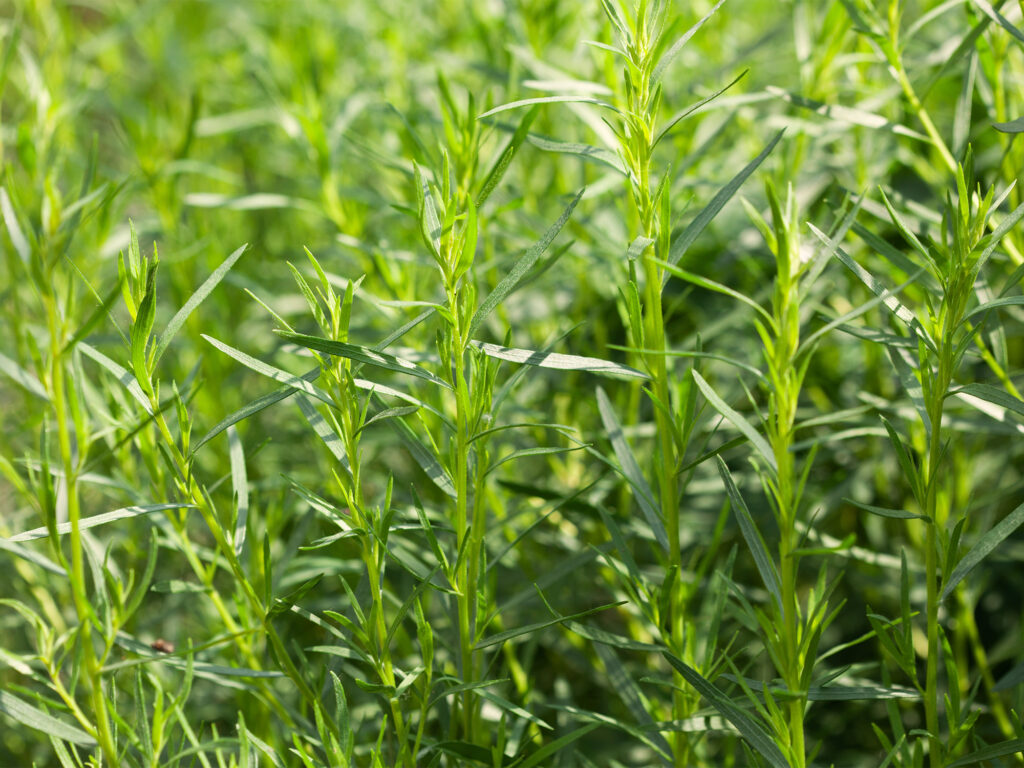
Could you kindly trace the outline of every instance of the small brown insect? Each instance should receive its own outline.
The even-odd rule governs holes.
[[[175,649],[174,644],[162,638],[159,638],[149,646],[154,650],[163,653],[173,653]]]

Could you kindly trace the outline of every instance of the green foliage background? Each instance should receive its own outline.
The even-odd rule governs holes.
[[[524,423],[470,447],[444,428],[463,406],[443,387],[344,355],[314,357],[273,329],[324,336],[293,273],[351,314],[333,340],[372,348],[432,304],[466,307],[465,321],[585,188],[576,208],[523,281],[474,331],[476,341],[606,360],[651,374],[655,355],[639,353],[627,284],[645,285],[645,258],[627,250],[645,227],[616,137],[622,114],[579,98],[628,106],[630,69],[605,47],[622,43],[603,3],[535,0],[517,2],[0,0],[0,219],[0,562],[0,765],[110,764],[102,749],[62,742],[41,714],[91,733],[106,710],[121,765],[336,765],[343,753],[356,765],[777,765],[722,707],[729,701],[796,765],[1019,765],[1024,647],[1017,584],[1024,547],[1014,533],[1024,490],[1022,230],[1003,231],[980,275],[944,284],[966,185],[993,188],[1002,206],[966,246],[973,259],[1020,203],[1021,151],[1012,120],[1024,114],[1024,25],[1017,2],[726,0],[666,66],[650,117],[658,126],[743,77],[668,130],[649,165],[666,184],[657,237],[699,234],[677,265],[748,300],[667,273],[659,318],[665,338],[669,419],[690,436],[678,445],[680,570],[673,574],[640,496],[667,510],[657,405],[635,378],[504,362],[462,347],[477,428]],[[771,309],[783,226],[763,182],[791,205],[793,255],[817,256],[795,311],[803,339],[877,295],[835,256],[829,234],[941,338],[940,305],[957,290],[969,307],[1014,297],[983,317],[949,386],[990,386],[937,399],[946,410],[937,453],[901,468],[897,451],[927,457],[930,437],[914,401],[929,376],[922,346],[879,300],[822,339],[798,385],[791,453],[808,474],[791,532],[802,550],[793,599],[806,606],[829,584],[834,615],[809,659],[819,696],[806,708],[806,746],[794,747],[792,722],[742,685],[780,685],[760,627],[783,627],[722,478],[733,477],[772,558],[782,538],[760,457],[716,399],[763,435],[774,391],[750,301]],[[226,417],[278,387],[204,336],[297,376],[319,363],[337,375],[330,412],[384,416],[361,431],[359,493],[381,528],[326,541],[354,520],[338,452],[321,440],[290,396],[188,450]],[[459,450],[473,450],[466,503],[482,508],[487,531],[468,603],[482,616],[472,678],[460,665],[458,614],[442,557],[458,559],[456,507],[409,449],[410,439],[457,478]],[[146,386],[131,358],[149,295],[156,339],[192,294],[243,243],[249,247],[175,334]],[[457,333],[435,313],[394,340],[387,352],[451,382]],[[472,200],[480,231],[469,271],[447,286],[422,234],[432,205],[447,210],[457,256]],[[70,493],[83,518],[137,505],[192,503],[191,481],[210,507],[131,514],[81,535],[77,576],[73,537],[53,530],[23,544],[12,536],[67,520]],[[667,2],[651,69],[715,4]],[[704,229],[692,222],[784,128],[782,139]],[[979,542],[992,551],[940,602],[924,586],[931,566],[939,589]],[[723,697],[701,694],[661,652],[683,650]],[[344,623],[375,625],[375,609],[392,629],[386,654]],[[130,612],[111,608],[143,578],[151,539],[156,545],[151,582]],[[409,405],[351,384],[358,376],[416,397],[420,411],[387,411]],[[678,637],[643,610],[684,600]],[[515,157],[485,203],[481,185],[511,141]],[[234,569],[225,553],[247,500],[246,536]],[[479,116],[500,105],[557,94],[569,99]],[[934,478],[937,501],[914,497],[913,473]],[[390,664],[410,678],[400,695],[381,682]],[[380,556],[384,580],[374,594],[366,559]],[[941,714],[940,733],[926,735],[929,695]],[[141,404],[151,394],[167,419],[164,432]],[[648,488],[624,482],[630,451]],[[144,262],[158,250],[160,267],[148,289]],[[179,652],[168,659],[148,646],[163,637]],[[83,635],[83,596],[99,614]],[[768,242],[738,198],[767,221]],[[121,381],[82,344],[122,367]],[[132,227],[143,271],[132,277]],[[627,20],[639,9],[608,1]],[[930,651],[938,678],[925,684]]]

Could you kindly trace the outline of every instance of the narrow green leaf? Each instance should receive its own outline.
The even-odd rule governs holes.
[[[345,470],[351,475],[351,470],[344,445],[332,426],[316,409],[307,397],[300,393],[296,401],[305,418],[313,430]]]
[[[652,150],[661,142],[678,123],[704,106],[714,100],[746,76],[749,70],[745,70],[741,73],[725,86],[674,115],[663,125],[651,143]]]
[[[557,235],[571,215],[583,194],[582,188],[576,195],[559,218],[537,243],[530,247],[516,263],[510,271],[481,303],[473,316],[466,334],[466,338],[472,339],[483,320],[503,301],[512,293]]]
[[[638,503],[660,546],[668,553],[670,546],[679,546],[669,542],[660,513],[655,502],[653,493],[624,435],[622,427],[609,399],[602,388],[598,387],[596,391],[599,412],[623,475],[633,489]]]
[[[329,339],[276,330],[279,336],[298,345],[332,355],[349,359],[420,378],[446,389],[452,390],[451,385],[428,371],[409,361],[366,347],[335,341]]]
[[[963,578],[967,575],[1006,538],[1018,528],[1024,521],[1024,505],[1023,503],[1004,518],[983,536],[975,544],[959,562],[952,572],[940,596],[940,600],[944,600],[955,588]]]
[[[8,539],[0,538],[0,550],[6,551],[31,563],[49,572],[62,577],[67,577],[67,573],[64,568],[43,556],[26,547],[21,546]]]
[[[1000,307],[1009,306],[1019,306],[1024,305],[1024,296],[1011,296],[997,299],[983,304],[975,308],[967,314],[963,319],[966,320]]]
[[[978,6],[984,14],[1004,28],[1011,36],[1017,40],[1019,44],[1024,44],[1024,33],[1003,16],[986,0],[973,0],[974,4]]]
[[[603,605],[584,611],[570,615],[556,617],[547,621],[534,623],[510,629],[488,637],[482,640],[473,647],[478,650],[493,646],[524,635],[529,635],[552,626],[571,621],[622,605],[622,601]]]
[[[226,194],[205,192],[194,192],[185,195],[183,201],[186,206],[202,208],[223,208],[236,211],[258,211],[294,208],[311,212],[322,212],[321,208],[310,200],[274,193],[257,193],[234,197]]]
[[[518,706],[504,698],[482,687],[473,688],[473,694],[493,704],[500,709],[540,727],[544,728],[548,730],[553,730],[551,726],[543,720],[523,708]]]
[[[921,693],[915,689],[904,687],[864,686],[829,685],[825,686],[812,686],[807,689],[807,699],[813,701],[849,701],[862,700],[921,699]],[[765,690],[766,686],[760,681],[744,678],[745,685],[754,691],[761,692]],[[772,695],[781,698],[791,694],[783,687],[767,686]],[[733,675],[722,675],[725,679],[738,680]]]
[[[479,209],[489,197],[504,175],[523,142],[528,135],[529,130],[539,111],[540,107],[536,106],[525,114],[511,139],[497,159],[485,178],[480,191],[476,198],[476,208]]]
[[[507,678],[499,678],[467,683],[460,682],[443,690],[432,698],[427,709],[432,709],[437,702],[452,695],[485,687],[498,685],[509,681]],[[437,682],[446,682],[459,679],[447,676]]]
[[[559,370],[575,370],[591,372],[606,375],[616,375],[631,378],[649,379],[647,374],[625,365],[597,358],[551,353],[525,349],[511,348],[489,343],[473,342],[476,347],[492,358],[523,364]]]
[[[271,619],[282,613],[288,612],[293,605],[297,605],[305,596],[317,586],[325,574],[318,573],[304,582],[286,595],[275,599],[273,604],[267,614],[267,619]]]
[[[777,471],[778,467],[772,450],[769,444],[743,416],[732,408],[717,394],[697,371],[693,369],[692,373],[694,380],[704,395],[714,408],[745,436],[773,470]]]
[[[96,740],[85,732],[50,715],[6,691],[0,690],[0,711],[29,728],[43,732],[64,740],[87,747],[92,747],[96,745]]]
[[[966,766],[975,766],[995,758],[1024,753],[1024,739],[1015,739],[984,747],[947,764],[946,768],[962,768]]]
[[[980,409],[980,405],[971,402],[971,398],[975,398],[997,406],[999,410],[986,408],[982,411],[1001,421],[1005,421],[1005,410],[1009,410],[1024,418],[1024,402],[1003,390],[989,385],[972,383],[955,390],[955,394],[965,401]]]
[[[1002,132],[1014,134],[1024,132],[1024,116],[1007,122],[993,122],[993,127]]]
[[[437,487],[451,498],[456,498],[457,494],[452,478],[440,463],[432,451],[424,445],[415,432],[406,422],[404,418],[398,418],[388,419],[387,422],[396,432],[414,459],[427,474]]]
[[[330,395],[312,384],[304,377],[299,377],[263,362],[243,352],[204,334],[203,338],[221,351],[252,370],[276,381],[320,400],[329,405],[334,405]]]
[[[642,693],[638,684],[612,648],[605,644],[600,644],[595,647],[595,651],[603,663],[606,676],[612,688],[626,707],[635,721],[645,727],[654,729],[656,726],[650,712],[651,706]],[[654,739],[661,751],[671,754],[671,747],[661,733],[655,730]]]
[[[425,579],[420,580],[397,611],[387,632],[384,644],[384,648],[389,648],[395,633],[398,629],[407,614],[424,590],[432,586],[432,581],[434,577],[442,568],[443,564],[439,562]]]
[[[726,488],[727,493],[736,513],[741,532],[754,558],[755,563],[764,584],[775,600],[780,610],[782,609],[782,600],[779,575],[776,566],[769,556],[763,539],[737,487],[727,466],[720,456],[716,456],[718,469]]]
[[[472,743],[460,741],[443,741],[434,745],[433,749],[456,757],[465,760],[470,760],[476,763],[488,766],[493,766],[493,757],[490,750]]]
[[[610,150],[581,143],[559,141],[535,134],[529,134],[528,139],[529,143],[541,150],[549,152],[574,155],[601,163],[612,168],[623,175],[628,175],[619,156]]]
[[[71,350],[96,327],[102,319],[109,316],[112,309],[122,292],[122,286],[120,281],[98,304],[70,339],[65,342],[62,351]]]
[[[49,401],[49,397],[46,391],[37,377],[17,364],[18,363],[0,353],[0,373],[4,374],[20,386],[30,393],[46,401]]]
[[[759,155],[718,191],[712,199],[676,239],[670,248],[667,260],[671,265],[677,265],[688,250],[707,226],[734,195],[747,179],[763,162],[782,138],[784,131],[780,131]],[[667,281],[668,275],[664,274],[662,282],[662,288]]]
[[[573,621],[566,621],[565,626],[577,634],[596,643],[626,650],[653,652],[661,650],[661,646],[637,641],[602,629],[592,625],[586,625]]]
[[[895,519],[918,519],[929,521],[931,519],[924,515],[913,513],[903,510],[884,508],[862,503],[847,497],[843,497],[843,501],[873,514],[883,517]]]
[[[77,348],[83,352],[86,356],[92,359],[110,372],[133,397],[140,403],[147,414],[152,415],[152,412],[148,397],[143,392],[138,382],[133,375],[124,368],[91,346],[85,343],[80,343]]]
[[[757,302],[741,293],[732,289],[727,286],[705,278],[678,267],[668,262],[657,259],[653,261],[660,265],[670,274],[700,287],[729,296],[749,306],[759,313],[773,330],[778,333],[774,318]]]
[[[0,187],[0,213],[6,226],[10,240],[23,264],[27,265],[31,258],[31,249],[22,231],[8,193],[4,187]]]
[[[151,371],[149,354],[152,330],[155,322],[156,302],[156,279],[159,263],[156,259],[147,263],[145,292],[132,325],[130,335],[130,357],[135,378],[146,393],[153,388],[150,381]]]
[[[246,244],[236,250],[224,260],[183,305],[170,321],[156,343],[154,359],[154,364],[159,360],[173,338],[180,330],[190,315],[215,288],[248,248]]]
[[[296,393],[296,388],[289,386],[285,386],[252,401],[228,416],[208,431],[204,436],[192,445],[191,455],[194,455],[199,448],[228,428],[233,425]],[[319,377],[321,370],[318,366],[299,377],[304,381],[313,382]]]
[[[401,406],[392,408],[388,408],[378,412],[366,420],[357,432],[357,434],[372,424],[376,422],[386,421],[387,419],[407,416],[413,414],[420,409],[418,405],[412,405],[408,406]]]
[[[748,714],[703,676],[667,651],[662,653],[666,659],[679,673],[694,688],[724,717],[733,724],[751,747],[767,761],[772,768],[789,768],[787,760],[763,727],[750,718]]]
[[[143,657],[141,660],[132,660],[105,667],[103,671],[110,671],[139,663],[161,663],[180,669],[186,669],[191,665],[197,675],[216,680],[221,677],[231,678],[236,677],[274,679],[286,677],[282,672],[268,670],[260,670],[238,667],[232,667],[196,661],[182,656],[190,657],[203,648],[213,645],[215,643],[209,643],[193,648],[178,649],[172,653],[155,652],[150,645],[141,642],[123,632],[118,632],[115,641],[117,645]]]
[[[151,505],[126,507],[90,517],[81,519],[78,524],[81,531],[118,520],[150,514],[154,512],[183,508],[194,509],[195,505],[183,503],[168,503]],[[49,533],[47,527],[40,527],[13,536],[7,541],[16,542],[32,540],[46,537]],[[71,531],[71,522],[63,522],[56,525],[56,530],[59,535],[65,535]]]
[[[657,85],[662,79],[667,68],[699,29],[709,20],[726,0],[719,0],[700,20],[683,33],[659,60],[651,76],[651,87]]]
[[[599,723],[589,723],[545,745],[529,756],[521,763],[517,764],[515,768],[534,768],[552,755],[591,732],[598,727]]]
[[[241,554],[245,541],[249,504],[249,493],[244,451],[241,441],[236,430],[232,426],[228,431],[230,467],[235,500],[234,546],[236,554]]]
[[[795,94],[773,86],[767,86],[766,90],[781,99],[800,108],[807,109],[818,115],[840,123],[882,130],[926,142],[931,142],[928,136],[898,123],[894,123],[883,116],[868,111],[836,104],[827,104]]]
[[[807,225],[812,231],[848,269],[852,271],[875,295],[881,299],[882,304],[923,339],[930,349],[934,349],[934,344],[924,331],[917,319],[910,310],[900,303],[884,285],[857,263],[835,242],[827,235],[810,223]]]
[[[480,115],[476,119],[483,119],[507,111],[527,106],[552,103],[576,103],[591,104],[610,109],[616,112],[620,111],[613,105],[593,98],[581,96],[562,95],[554,96],[536,97],[517,101],[498,106]]]

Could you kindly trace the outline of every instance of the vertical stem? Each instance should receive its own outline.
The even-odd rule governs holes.
[[[932,768],[940,768],[944,763],[944,748],[939,736],[938,700],[938,665],[939,649],[938,626],[939,594],[937,551],[937,528],[946,523],[946,515],[940,513],[938,505],[938,489],[939,467],[942,451],[941,433],[945,395],[952,380],[953,330],[955,328],[945,305],[939,313],[944,321],[940,326],[942,334],[939,345],[937,367],[927,390],[930,396],[927,408],[931,429],[924,471],[927,483],[924,511],[930,522],[927,526],[925,541],[926,619],[927,648],[924,703],[925,707],[926,727],[929,733],[929,762]]]
[[[455,484],[456,492],[456,534],[459,551],[462,555],[456,570],[461,674],[464,683],[475,679],[473,644],[475,636],[476,554],[477,541],[482,535],[475,519],[472,531],[470,527],[468,496],[470,395],[466,379],[465,361],[460,322],[459,297],[457,287],[449,291],[449,302],[455,321],[451,337],[456,408]],[[473,738],[475,719],[474,693],[467,691],[462,696],[462,714],[463,735],[469,739]]]
[[[60,314],[55,297],[52,293],[45,296],[50,343],[52,399],[54,405],[59,447],[67,500],[70,531],[72,594],[79,625],[79,640],[82,646],[85,675],[88,681],[90,703],[96,720],[95,735],[104,759],[112,767],[118,765],[117,753],[102,687],[102,660],[97,657],[93,643],[91,611],[86,594],[84,563],[80,523],[81,511],[77,485],[77,469],[74,458],[66,402],[66,389]]]
[[[634,47],[635,78],[627,93],[629,112],[627,127],[628,156],[632,158],[632,199],[639,218],[641,234],[655,243],[644,254],[642,261],[644,274],[643,336],[645,348],[652,352],[644,356],[654,394],[660,405],[654,404],[656,432],[656,467],[660,506],[669,545],[667,567],[675,576],[669,601],[668,638],[672,650],[691,665],[695,661],[687,651],[686,622],[686,598],[681,579],[682,566],[679,536],[678,484],[676,474],[678,459],[673,420],[669,410],[672,406],[670,375],[665,356],[666,340],[662,299],[662,270],[651,256],[666,258],[667,254],[660,252],[660,233],[669,230],[670,222],[661,220],[659,201],[652,197],[652,141],[656,116],[652,111],[651,53],[645,6],[638,9]],[[693,696],[688,694],[683,679],[677,675],[672,707],[672,718],[680,721],[690,715],[694,707]],[[690,741],[685,731],[675,731],[671,737],[675,764],[681,768],[691,764]]]
[[[806,764],[805,723],[806,696],[802,690],[805,663],[812,664],[801,657],[800,644],[802,625],[798,591],[798,557],[795,553],[798,541],[796,522],[798,512],[797,483],[792,446],[793,428],[799,396],[799,381],[796,370],[795,356],[799,346],[799,313],[797,280],[790,275],[792,259],[797,258],[797,249],[782,251],[793,247],[788,238],[779,237],[776,284],[773,305],[777,333],[769,363],[772,387],[769,428],[776,467],[776,500],[780,531],[779,554],[782,607],[783,667],[779,672],[791,694],[799,694],[788,701],[788,742],[793,768],[803,768]],[[777,231],[784,232],[789,225],[789,221],[775,221]]]

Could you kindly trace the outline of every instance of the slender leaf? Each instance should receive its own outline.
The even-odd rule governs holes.
[[[229,415],[212,428],[201,438],[192,445],[191,452],[193,456],[199,448],[224,431],[235,424],[296,393],[296,388],[289,386],[285,386],[256,399]],[[317,367],[303,374],[299,378],[308,382],[313,382],[319,377],[321,370],[318,365]]]
[[[49,397],[45,389],[37,377],[17,364],[18,363],[0,353],[0,373],[4,374],[27,391],[45,401],[49,401]]]
[[[488,637],[476,644],[474,648],[478,650],[500,644],[512,639],[526,635],[531,635],[543,629],[587,616],[622,605],[623,601],[607,604],[566,616],[559,616],[549,620],[513,628]]]
[[[918,519],[929,521],[931,519],[924,515],[913,513],[903,510],[884,508],[862,503],[852,499],[844,497],[843,501],[876,515],[883,517],[895,519]]]
[[[730,722],[734,725],[750,746],[767,761],[772,768],[790,768],[787,760],[763,727],[751,719],[749,715],[704,677],[669,652],[661,653],[687,682],[694,688],[718,711]]]
[[[647,374],[628,366],[599,358],[585,357],[506,347],[490,343],[474,342],[474,345],[491,358],[540,367],[561,370],[575,370],[591,372],[606,375],[615,375],[630,378],[648,379]]]
[[[6,691],[0,689],[0,711],[23,725],[67,741],[87,747],[92,747],[96,745],[95,739],[85,732],[50,715]]]
[[[975,544],[958,563],[951,573],[949,578],[943,589],[940,600],[944,600],[955,588],[963,578],[967,575],[1005,539],[1019,527],[1024,521],[1024,505],[1023,503],[1004,518],[983,536]]]
[[[755,449],[775,472],[778,469],[774,454],[769,444],[743,416],[733,409],[717,394],[697,371],[693,370],[692,375],[699,388],[712,406],[747,438]]]
[[[670,546],[679,546],[669,542],[660,513],[655,502],[653,493],[624,435],[622,427],[608,397],[601,387],[597,387],[598,408],[606,431],[623,474],[633,489],[638,503],[660,546],[667,552]]]
[[[204,339],[223,352],[252,370],[273,380],[286,385],[294,390],[303,392],[329,405],[333,405],[333,401],[329,394],[312,384],[304,377],[296,376],[250,356],[243,352],[213,338],[203,334]]]
[[[430,372],[411,362],[370,348],[327,339],[277,330],[278,335],[287,340],[301,346],[335,356],[338,356],[420,378],[446,389],[452,390],[451,385]]]
[[[552,755],[591,732],[598,727],[598,723],[589,723],[547,744],[533,753],[522,762],[517,764],[515,768],[533,768],[546,760]]]
[[[109,371],[142,406],[147,414],[153,415],[149,400],[132,374],[124,368],[91,346],[85,343],[80,343],[77,348],[87,356]]]
[[[726,0],[719,0],[699,21],[692,26],[677,40],[659,60],[651,76],[651,85],[655,86],[661,81],[667,68],[681,51],[693,36],[710,18],[721,6]]]
[[[670,264],[677,265],[688,250],[707,226],[739,189],[750,175],[760,166],[781,139],[784,131],[780,131],[759,155],[718,191],[714,197],[677,238],[672,244],[667,259]],[[663,275],[662,288],[667,281],[668,274]]]
[[[473,338],[480,325],[493,309],[503,302],[517,287],[557,235],[568,220],[585,191],[581,189],[560,216],[539,241],[529,248],[488,296],[481,302],[473,316],[466,334],[467,339]]]
[[[191,314],[216,287],[248,248],[247,244],[241,246],[225,259],[183,305],[170,321],[156,343],[154,358],[154,364],[160,359],[170,342],[179,331]]]
[[[620,111],[614,105],[589,97],[569,95],[558,95],[554,96],[536,97],[517,101],[498,106],[480,115],[477,119],[483,119],[507,111],[527,106],[552,103],[575,103],[590,104],[610,109],[616,112]]]
[[[166,503],[151,505],[126,507],[90,517],[84,518],[79,521],[79,529],[83,530],[91,528],[121,519],[126,519],[161,511],[184,508],[194,509],[195,505],[183,503]],[[47,527],[39,527],[10,537],[9,541],[16,542],[32,540],[46,537],[49,533]],[[63,522],[56,525],[56,530],[59,535],[64,535],[71,532],[71,522]]]
[[[734,510],[743,536],[754,558],[755,563],[764,584],[775,600],[780,610],[782,609],[782,600],[779,575],[775,565],[769,556],[763,539],[724,461],[720,456],[715,456],[718,468]]]
[[[945,768],[960,768],[978,765],[996,758],[1024,753],[1024,739],[1014,739],[981,748],[947,764]]]

